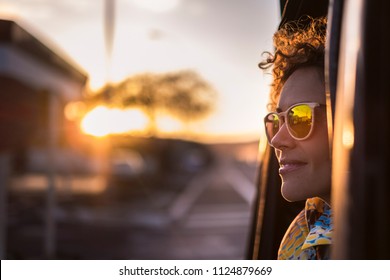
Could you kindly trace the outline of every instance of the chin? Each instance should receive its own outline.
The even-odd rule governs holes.
[[[281,193],[284,199],[289,202],[295,202],[305,200],[311,196],[308,196],[299,192],[300,188],[299,186],[291,186],[287,183],[283,183],[281,189]]]
[[[295,202],[301,200],[295,196],[290,194],[287,192],[287,193],[283,191],[283,188],[281,193],[282,195],[282,196],[286,201],[291,202]]]
[[[283,197],[286,201],[291,202],[295,202],[304,200],[307,198],[300,198],[289,196],[283,193],[282,194]]]

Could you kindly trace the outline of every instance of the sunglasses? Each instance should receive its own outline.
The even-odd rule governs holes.
[[[308,138],[311,134],[313,130],[315,116],[314,111],[315,107],[326,106],[318,103],[298,103],[288,108],[286,111],[278,113],[276,112],[272,112],[266,115],[264,119],[266,133],[268,141],[272,147],[271,141],[279,131],[283,124],[285,123],[288,131],[292,138],[296,140],[304,140]]]

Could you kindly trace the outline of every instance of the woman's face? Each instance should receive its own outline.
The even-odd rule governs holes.
[[[315,114],[314,127],[311,136],[304,140],[295,140],[289,133],[285,124],[283,124],[278,132],[271,141],[271,143],[275,150],[280,166],[279,172],[282,179],[282,184],[281,191],[284,198],[289,201],[298,201],[313,197],[321,197],[330,204],[331,168],[331,163],[329,155],[328,135],[327,130],[326,111],[323,106],[315,108]],[[296,70],[287,80],[282,90],[278,104],[278,108],[283,112],[291,106],[297,103],[310,102],[315,102],[321,104],[326,104],[325,89],[323,71],[317,67],[304,67]]]

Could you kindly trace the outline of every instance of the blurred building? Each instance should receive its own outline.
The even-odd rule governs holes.
[[[75,133],[70,133],[71,122],[64,118],[64,107],[68,102],[80,100],[88,77],[83,71],[57,50],[33,35],[14,21],[0,19],[0,168],[0,258],[4,258],[7,254],[7,221],[11,217],[7,214],[9,183],[12,176],[32,172],[38,172],[47,177],[46,184],[47,195],[46,200],[44,230],[45,241],[43,245],[44,255],[48,258],[53,258],[55,254],[55,191],[56,187],[55,178],[58,172],[64,171],[68,174],[75,171],[71,169],[81,154],[68,142],[69,137],[78,137]]]
[[[27,31],[14,21],[0,19],[0,129],[2,137],[0,137],[0,150],[11,155],[12,163],[12,171],[21,171],[27,167],[27,157],[31,156],[31,150],[44,149],[51,145],[58,147],[66,146],[66,128],[70,126],[63,114],[64,107],[69,101],[80,100],[87,80],[87,74],[57,50],[51,47]]]

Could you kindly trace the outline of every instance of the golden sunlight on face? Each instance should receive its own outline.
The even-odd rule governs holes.
[[[116,134],[129,132],[136,131],[144,131],[148,124],[148,120],[144,113],[141,110],[135,109],[122,110],[118,109],[113,109],[102,106],[98,106],[88,113],[83,119],[81,123],[81,127],[84,133],[98,137],[102,137],[111,134]]]

